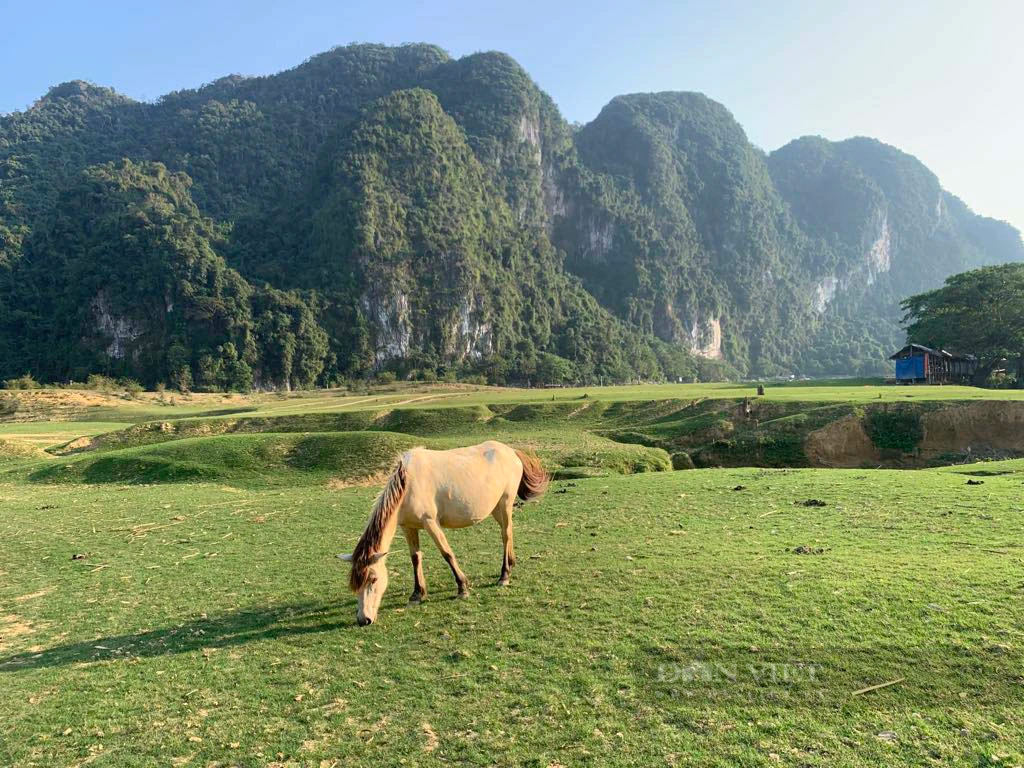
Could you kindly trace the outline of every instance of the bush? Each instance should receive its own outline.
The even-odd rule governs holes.
[[[685,470],[694,469],[695,465],[690,455],[686,451],[681,451],[671,455],[672,467],[675,470]]]
[[[122,388],[129,394],[133,396],[137,395],[144,391],[143,385],[135,379],[128,378],[118,379],[118,385]]]
[[[1009,389],[1016,388],[1018,384],[1017,380],[1012,376],[1002,369],[998,371],[994,371],[988,376],[983,385],[984,388],[993,389]]]
[[[381,371],[376,376],[377,383],[382,384],[394,384],[397,378],[395,373],[391,371]]]
[[[31,373],[26,373],[19,377],[5,380],[4,385],[5,389],[12,390],[31,390],[41,388],[41,384],[32,377]]]
[[[186,365],[172,371],[170,378],[172,386],[183,395],[191,392],[193,385],[193,380],[191,368]]]
[[[117,381],[111,377],[100,374],[90,374],[86,382],[86,388],[97,391],[109,393],[119,389]]]
[[[0,397],[0,417],[9,416],[13,416],[19,409],[21,404],[18,397],[12,395]]]

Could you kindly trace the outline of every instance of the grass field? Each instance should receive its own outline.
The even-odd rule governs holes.
[[[147,443],[148,427],[92,452],[63,457],[34,453],[0,458],[0,765],[51,765],[653,765],[736,766],[1021,765],[1024,755],[1024,460],[924,470],[718,469],[649,472],[665,468],[658,449],[618,443],[553,415],[584,392],[530,393],[426,390],[343,397],[328,395],[239,401],[254,411],[217,416],[224,402],[190,405],[195,434],[176,422],[172,441]],[[474,587],[470,600],[458,602],[447,566],[429,544],[425,549],[430,598],[420,607],[405,606],[413,582],[403,543],[389,559],[393,577],[377,624],[360,630],[337,551],[348,551],[361,530],[376,488],[357,482],[410,442],[442,446],[477,442],[493,433],[515,444],[534,445],[552,466],[599,466],[608,476],[558,481],[545,498],[516,512],[517,566],[510,589],[495,588],[501,559],[498,527],[490,522],[448,537]],[[0,439],[47,447],[150,419],[159,407],[101,405],[104,421],[0,424]],[[659,425],[656,398],[744,397],[750,390],[670,387],[600,390],[604,419],[622,429],[640,417]],[[769,398],[827,402],[925,395],[972,399],[977,389],[768,387]],[[215,435],[212,421],[262,418],[249,431]],[[442,409],[489,404],[490,422],[472,419],[473,408]],[[351,431],[372,415],[381,431]]]

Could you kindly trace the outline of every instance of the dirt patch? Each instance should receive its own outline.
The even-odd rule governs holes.
[[[346,480],[339,478],[334,478],[328,481],[327,485],[330,490],[342,490],[350,488],[378,487],[384,485],[390,475],[390,470],[377,472],[371,475],[360,478]]]
[[[6,650],[11,642],[16,638],[28,635],[33,633],[32,625],[13,614],[8,614],[4,615],[0,615],[0,650]]]
[[[60,450],[61,453],[68,453],[86,450],[93,446],[93,441],[91,437],[80,437],[65,444]]]
[[[856,468],[881,463],[881,456],[879,450],[873,443],[865,431],[861,418],[855,415],[850,415],[808,434],[804,448],[806,455],[812,466],[842,468]]]
[[[55,588],[51,586],[38,591],[37,592],[25,594],[14,598],[15,602],[19,603],[45,596],[53,592]]]

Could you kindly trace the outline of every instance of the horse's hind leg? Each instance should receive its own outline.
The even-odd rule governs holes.
[[[503,546],[503,552],[501,573],[498,583],[499,587],[509,585],[511,568],[515,565],[515,557],[513,547],[513,538],[512,515],[514,503],[514,498],[510,497],[499,502],[492,515],[501,527]]]
[[[426,597],[427,591],[423,570],[423,556],[419,542],[419,529],[402,527],[409,547],[414,573],[414,589],[410,599],[410,603],[419,603]]]
[[[457,584],[459,597],[468,597],[469,591],[469,583],[457,562],[454,554],[439,523],[434,519],[423,519],[423,525],[432,538],[451,569]]]

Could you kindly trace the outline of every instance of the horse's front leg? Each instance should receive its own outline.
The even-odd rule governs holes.
[[[426,598],[427,590],[423,570],[423,556],[419,542],[419,530],[415,528],[402,527],[409,547],[414,573],[414,589],[409,601],[410,603],[417,604]]]
[[[469,585],[468,580],[457,563],[454,553],[448,543],[443,530],[435,518],[422,520],[425,528],[432,538],[451,569],[458,587],[458,597],[464,598],[469,596]]]

